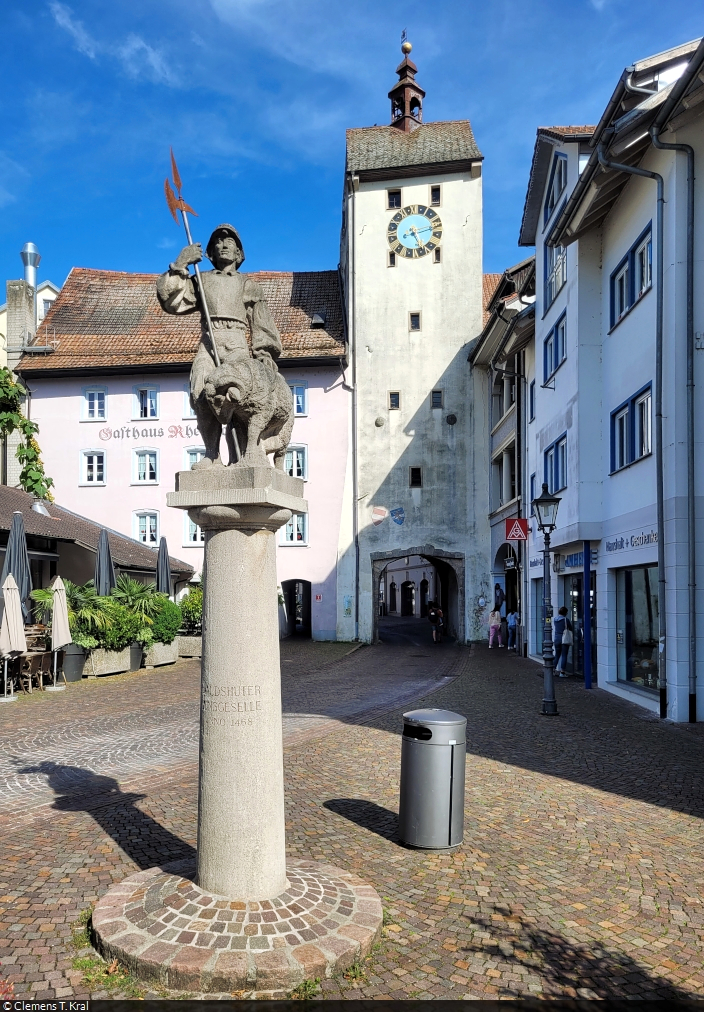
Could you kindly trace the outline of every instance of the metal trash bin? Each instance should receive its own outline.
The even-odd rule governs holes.
[[[404,726],[402,741],[399,821],[399,833],[401,841],[411,846],[427,849],[444,849],[462,844],[464,821],[466,718],[456,713],[440,709],[420,709],[403,714]]]

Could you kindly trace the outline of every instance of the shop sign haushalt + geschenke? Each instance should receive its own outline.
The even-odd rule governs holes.
[[[165,428],[161,427],[132,425],[124,426],[120,428],[104,427],[99,431],[99,438],[103,441],[108,441],[112,439],[155,439],[165,437],[171,439],[177,438],[190,439],[200,435],[197,425],[191,424],[187,425],[170,425]]]

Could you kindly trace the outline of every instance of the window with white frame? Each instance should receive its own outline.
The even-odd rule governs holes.
[[[620,262],[612,274],[610,281],[610,302],[611,328],[615,327],[620,321],[652,287],[652,232],[650,223]]]
[[[107,415],[107,396],[105,387],[89,387],[84,389],[83,406],[82,418],[86,421],[101,421],[106,419]]]
[[[192,546],[201,545],[204,541],[204,531],[196,524],[191,520],[187,513],[185,514],[186,536],[186,546]]]
[[[190,396],[190,384],[185,384],[183,388],[183,418],[186,419],[195,417],[195,413],[192,407]]]
[[[87,450],[82,452],[81,457],[81,484],[94,486],[95,485],[105,485],[105,452],[96,450]]]
[[[626,466],[629,461],[629,407],[627,406],[615,414],[613,422],[614,428],[614,471]]]
[[[652,237],[649,233],[642,242],[637,246],[635,253],[635,292],[636,298],[640,297],[651,287],[652,281]]]
[[[285,545],[306,545],[308,542],[308,531],[307,514],[299,514],[293,513],[291,518],[282,529],[281,543]]]
[[[205,447],[190,447],[185,450],[186,460],[186,468],[190,469],[204,457],[205,453]]]
[[[302,383],[290,384],[293,398],[294,412],[294,416],[304,416],[308,414],[308,395],[307,384]]]
[[[652,451],[652,405],[651,386],[649,385],[639,391],[611,413],[611,473],[615,472],[649,455]]]
[[[135,535],[136,539],[146,545],[156,545],[158,542],[158,513],[147,511],[140,511],[134,515]]]
[[[158,404],[158,388],[155,386],[148,386],[144,386],[136,387],[134,393],[134,417],[137,419],[155,419],[159,417]]]
[[[307,448],[304,446],[289,446],[285,454],[284,469],[289,476],[305,479],[307,478]]]
[[[566,249],[562,246],[549,246],[545,245],[545,308],[547,309],[553,302],[566,281]]]
[[[614,323],[623,317],[630,307],[630,284],[629,286],[630,274],[629,264],[627,261],[619,270],[616,274],[613,281],[614,303]]]
[[[544,457],[544,467],[545,481],[551,494],[564,489],[567,483],[567,439],[565,434],[545,450]]]
[[[635,459],[639,459],[651,453],[652,449],[651,390],[649,389],[635,399],[634,421],[635,427]]]
[[[567,184],[567,160],[566,156],[558,154],[554,158],[552,170],[548,188],[544,211],[544,219],[546,223],[549,220]]]
[[[145,450],[134,450],[134,480],[140,484],[156,484],[158,481],[158,452],[155,450]]]
[[[566,356],[566,314],[563,314],[547,336],[544,343],[544,377],[545,383],[551,377],[564,360]]]

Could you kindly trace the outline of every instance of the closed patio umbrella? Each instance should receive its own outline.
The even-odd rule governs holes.
[[[32,589],[32,584],[26,538],[22,513],[16,510],[13,515],[4,562],[0,579],[0,586],[4,587],[6,578],[10,573],[14,577],[15,588],[19,593],[19,598],[24,621],[28,622],[31,614],[28,602]]]
[[[7,695],[7,681],[8,659],[13,656],[26,652],[27,648],[20,595],[17,584],[11,573],[9,573],[2,584],[3,601],[2,618],[0,622],[0,656],[4,661],[4,690],[3,701],[10,701],[18,698],[13,694]]]
[[[169,595],[171,594],[171,575],[167,543],[165,538],[161,536],[157,561],[156,586],[157,591]]]
[[[100,533],[97,553],[96,557],[95,574],[94,580],[96,591],[99,596],[108,596],[113,588],[117,585],[112,561],[110,547],[107,532],[103,527]]]
[[[60,691],[66,687],[57,685],[57,651],[71,642],[71,633],[69,625],[67,602],[65,587],[61,578],[57,576],[52,586],[53,595],[52,616],[52,640],[51,647],[53,654],[53,686],[47,687],[47,691]]]

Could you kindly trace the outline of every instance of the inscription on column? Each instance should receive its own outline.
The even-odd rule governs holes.
[[[256,719],[256,712],[263,710],[263,704],[260,685],[234,685],[208,684],[203,687],[202,709],[204,715],[208,717],[210,723],[244,727],[253,725]]]

